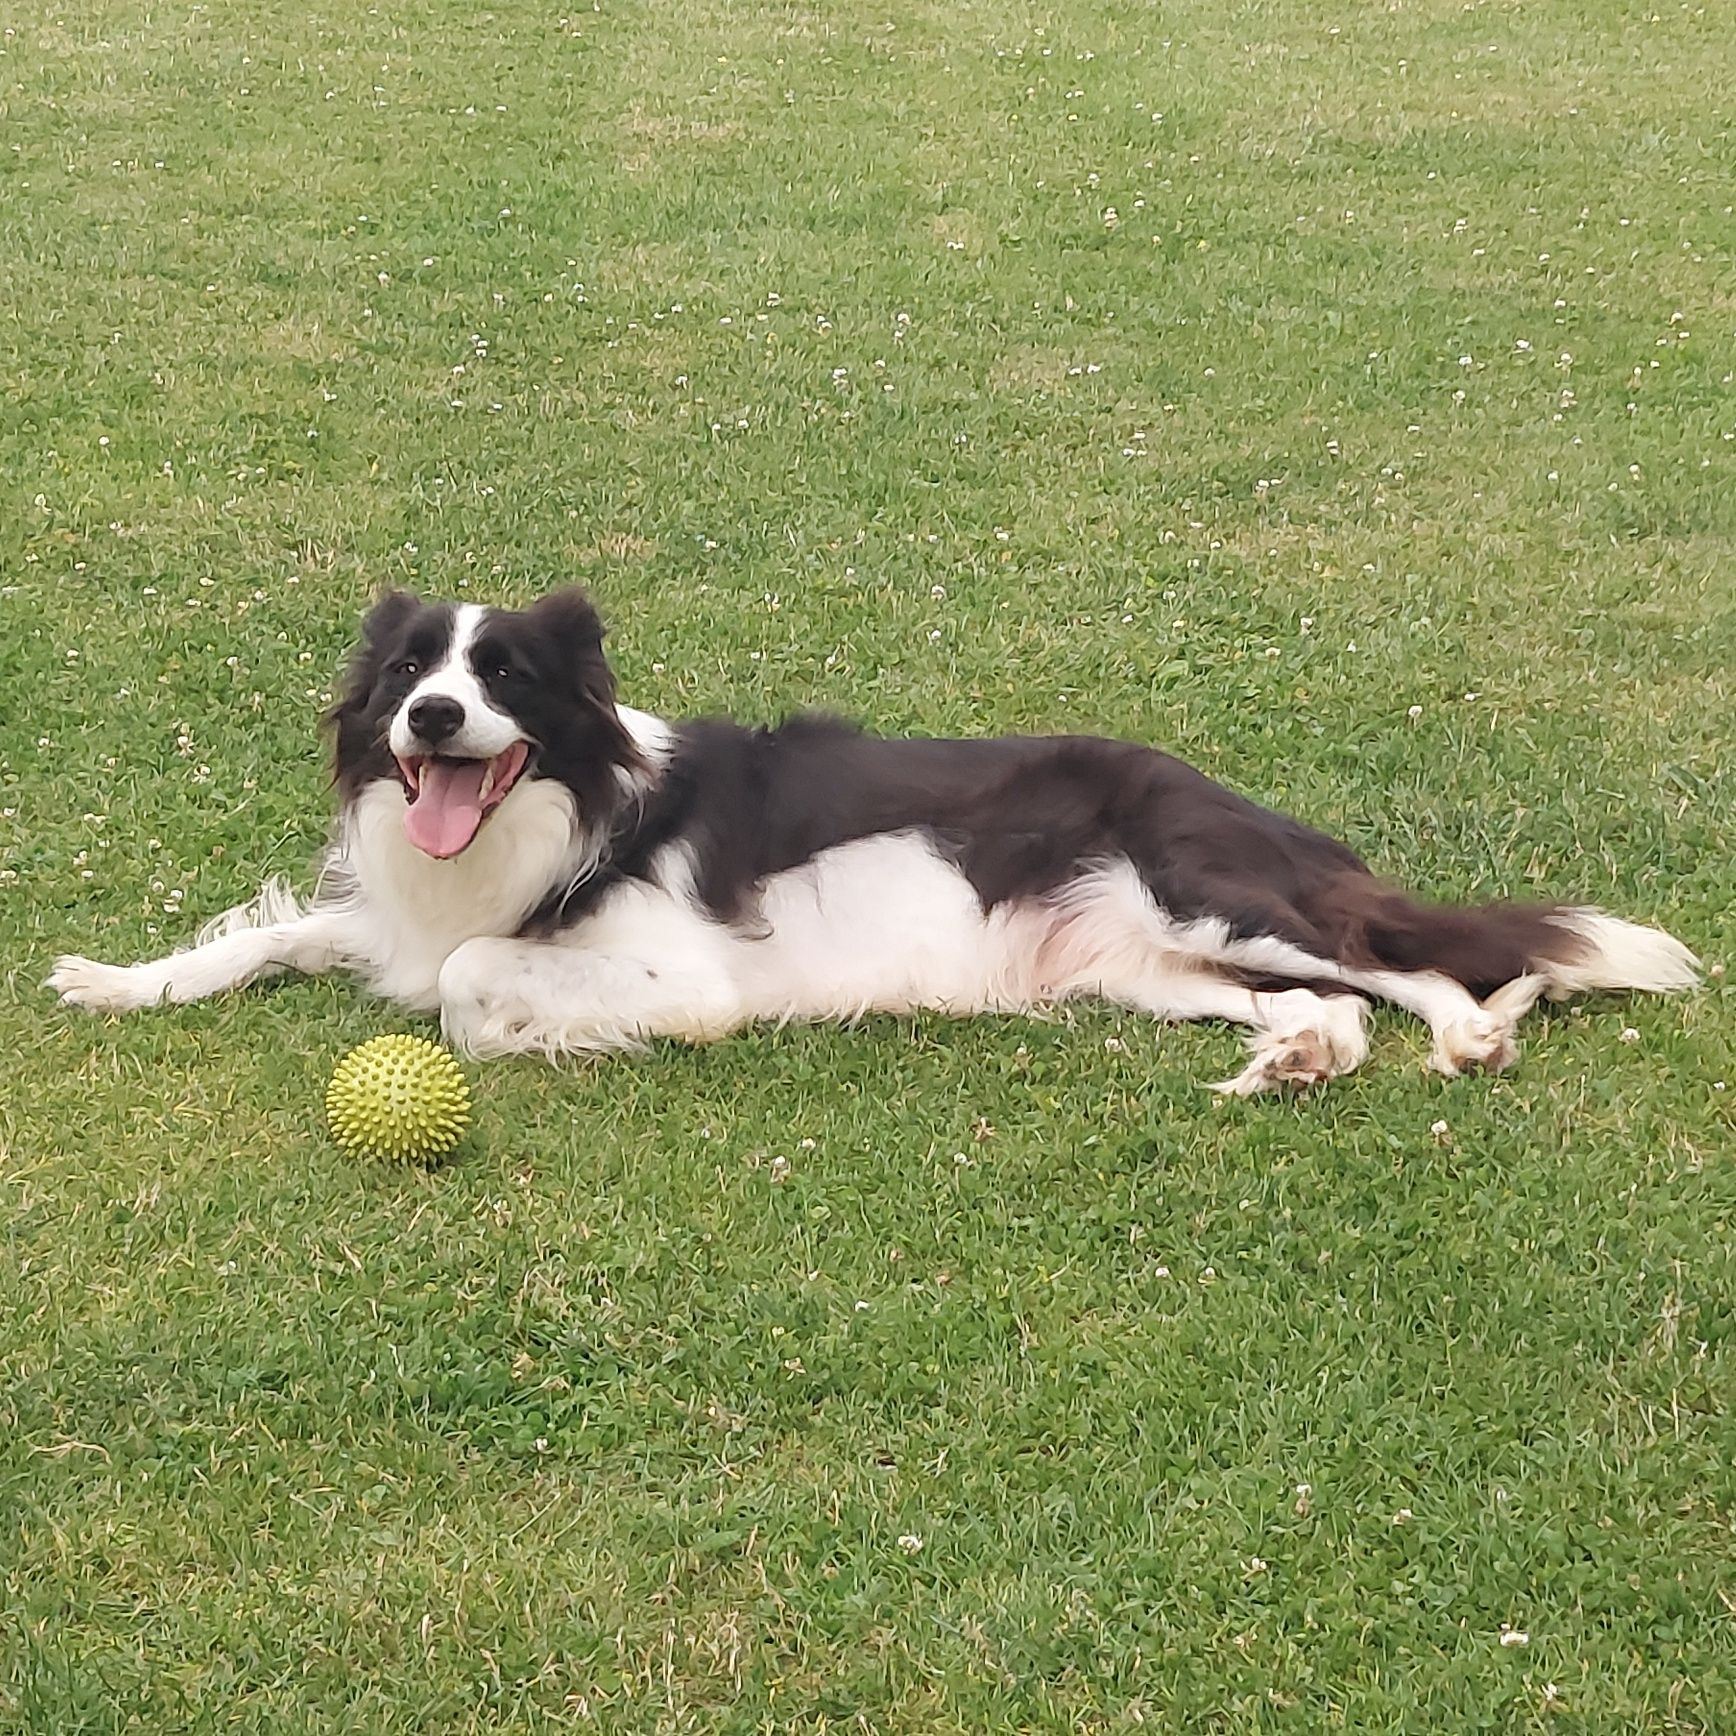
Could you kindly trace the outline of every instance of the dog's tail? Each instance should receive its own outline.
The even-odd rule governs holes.
[[[1668,993],[1689,990],[1699,984],[1699,960],[1685,945],[1665,931],[1619,918],[1591,907],[1557,909],[1550,925],[1569,938],[1574,951],[1539,968],[1549,980],[1550,992],[1558,996],[1599,989]]]
[[[208,921],[198,932],[196,944],[203,944],[230,934],[292,922],[304,914],[304,906],[284,877],[275,876],[267,880],[253,899],[233,907]]]
[[[1399,892],[1382,890],[1363,912],[1361,945],[1382,968],[1412,971],[1434,970],[1456,979],[1481,999],[1521,976],[1540,979],[1540,991],[1554,998],[1600,989],[1665,993],[1690,989],[1699,982],[1699,962],[1686,946],[1662,930],[1623,920],[1595,908],[1497,903],[1478,907],[1427,906]]]

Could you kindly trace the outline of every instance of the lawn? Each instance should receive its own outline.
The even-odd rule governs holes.
[[[1681,1001],[1586,1000],[1528,1020],[1521,1064],[1497,1080],[1438,1081],[1415,1023],[1383,1014],[1369,1065],[1315,1098],[1219,1104],[1200,1088],[1237,1065],[1237,1036],[1083,1007],[1047,1022],[883,1020],[561,1068],[519,1061],[473,1071],[478,1127],[438,1173],[343,1158],[322,1126],[323,1082],[347,1046],[410,1021],[339,981],[305,981],[118,1023],[62,1012],[37,985],[61,949],[126,959],[166,950],[274,871],[304,876],[328,811],[318,726],[363,601],[389,583],[519,603],[569,577],[595,590],[628,699],[664,714],[834,706],[888,730],[1093,729],[1163,743],[1439,895],[1554,894],[1665,924],[1715,964],[1736,942],[1730,717],[1736,714],[1736,35],[1722,6],[1519,0],[791,4],[187,5],[19,0],[0,38],[0,1179],[0,1730],[35,1733],[788,1732],[1720,1732],[1736,1707],[1736,1028],[1724,979]]]

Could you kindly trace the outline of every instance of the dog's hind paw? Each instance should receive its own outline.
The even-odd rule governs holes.
[[[1447,1077],[1454,1077],[1467,1070],[1502,1071],[1514,1063],[1519,1053],[1512,1021],[1483,1012],[1436,1030],[1430,1060],[1433,1070]]]
[[[1259,1039],[1246,1068],[1236,1077],[1210,1085],[1208,1089],[1223,1095],[1243,1097],[1288,1087],[1304,1089],[1333,1077],[1339,1071],[1327,1035],[1317,1031],[1303,1031],[1285,1035],[1266,1035]]]

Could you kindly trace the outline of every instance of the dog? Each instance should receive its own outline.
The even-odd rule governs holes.
[[[618,702],[597,613],[582,591],[567,588],[519,612],[389,593],[368,612],[342,697],[330,714],[339,815],[314,896],[304,905],[279,881],[207,926],[191,949],[128,967],[63,956],[48,981],[65,1002],[107,1014],[191,1002],[277,972],[349,970],[393,1003],[440,1017],[448,1041],[474,1057],[635,1049],[654,1037],[710,1042],[757,1021],[851,1020],[870,1012],[1020,1013],[1096,996],[1165,1020],[1231,1020],[1252,1030],[1247,1066],[1213,1089],[1237,1095],[1315,1084],[1354,1069],[1367,1057],[1369,1002],[1387,1000],[1427,1021],[1438,1072],[1506,1068],[1516,1057],[1516,1023],[1540,998],[1600,989],[1682,991],[1697,982],[1697,960],[1669,934],[1578,905],[1429,906],[1380,881],[1345,844],[1233,793],[1178,759],[1140,744],[1076,736],[951,740],[878,738],[823,714],[756,729],[717,719],[673,724]]]

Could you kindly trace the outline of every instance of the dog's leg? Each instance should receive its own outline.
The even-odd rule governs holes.
[[[1290,1086],[1309,1086],[1356,1069],[1367,1056],[1366,1003],[1356,995],[1323,995],[1301,987],[1273,993],[1257,992],[1186,960],[1179,963],[1159,953],[1152,964],[1126,979],[1099,984],[1103,994],[1167,1020],[1220,1019],[1254,1027],[1249,1063],[1237,1077],[1214,1084],[1210,1089],[1240,1097]]]
[[[719,1038],[747,1021],[728,974],[705,959],[671,960],[659,953],[645,959],[580,947],[571,942],[480,938],[465,942],[446,959],[438,979],[442,1022],[446,1037],[467,1054],[481,1057],[529,1052],[551,1055],[631,1049],[654,1037],[671,1037],[699,1043]]]
[[[61,1001],[97,1012],[121,1013],[166,1003],[182,1005],[284,970],[315,973],[331,970],[354,956],[360,937],[356,912],[338,909],[299,911],[285,895],[267,889],[255,903],[237,908],[209,925],[202,940],[190,949],[132,966],[109,965],[71,954],[58,959],[46,985],[59,993]]]
[[[1435,1071],[1452,1078],[1470,1067],[1498,1071],[1510,1066],[1517,1057],[1516,1027],[1518,1020],[1535,1002],[1544,987],[1542,978],[1520,977],[1480,1004],[1465,986],[1442,973],[1429,971],[1346,970],[1341,973],[1345,981],[1400,1006],[1428,1023],[1433,1041],[1429,1064]]]
[[[1499,1071],[1517,1058],[1516,1026],[1519,1020],[1551,986],[1549,977],[1532,973],[1511,980],[1481,1004],[1460,981],[1440,971],[1355,968],[1273,937],[1217,942],[1205,956],[1268,974],[1294,974],[1311,980],[1341,983],[1348,989],[1391,1002],[1428,1023],[1433,1040],[1430,1065],[1449,1078],[1471,1067]]]

